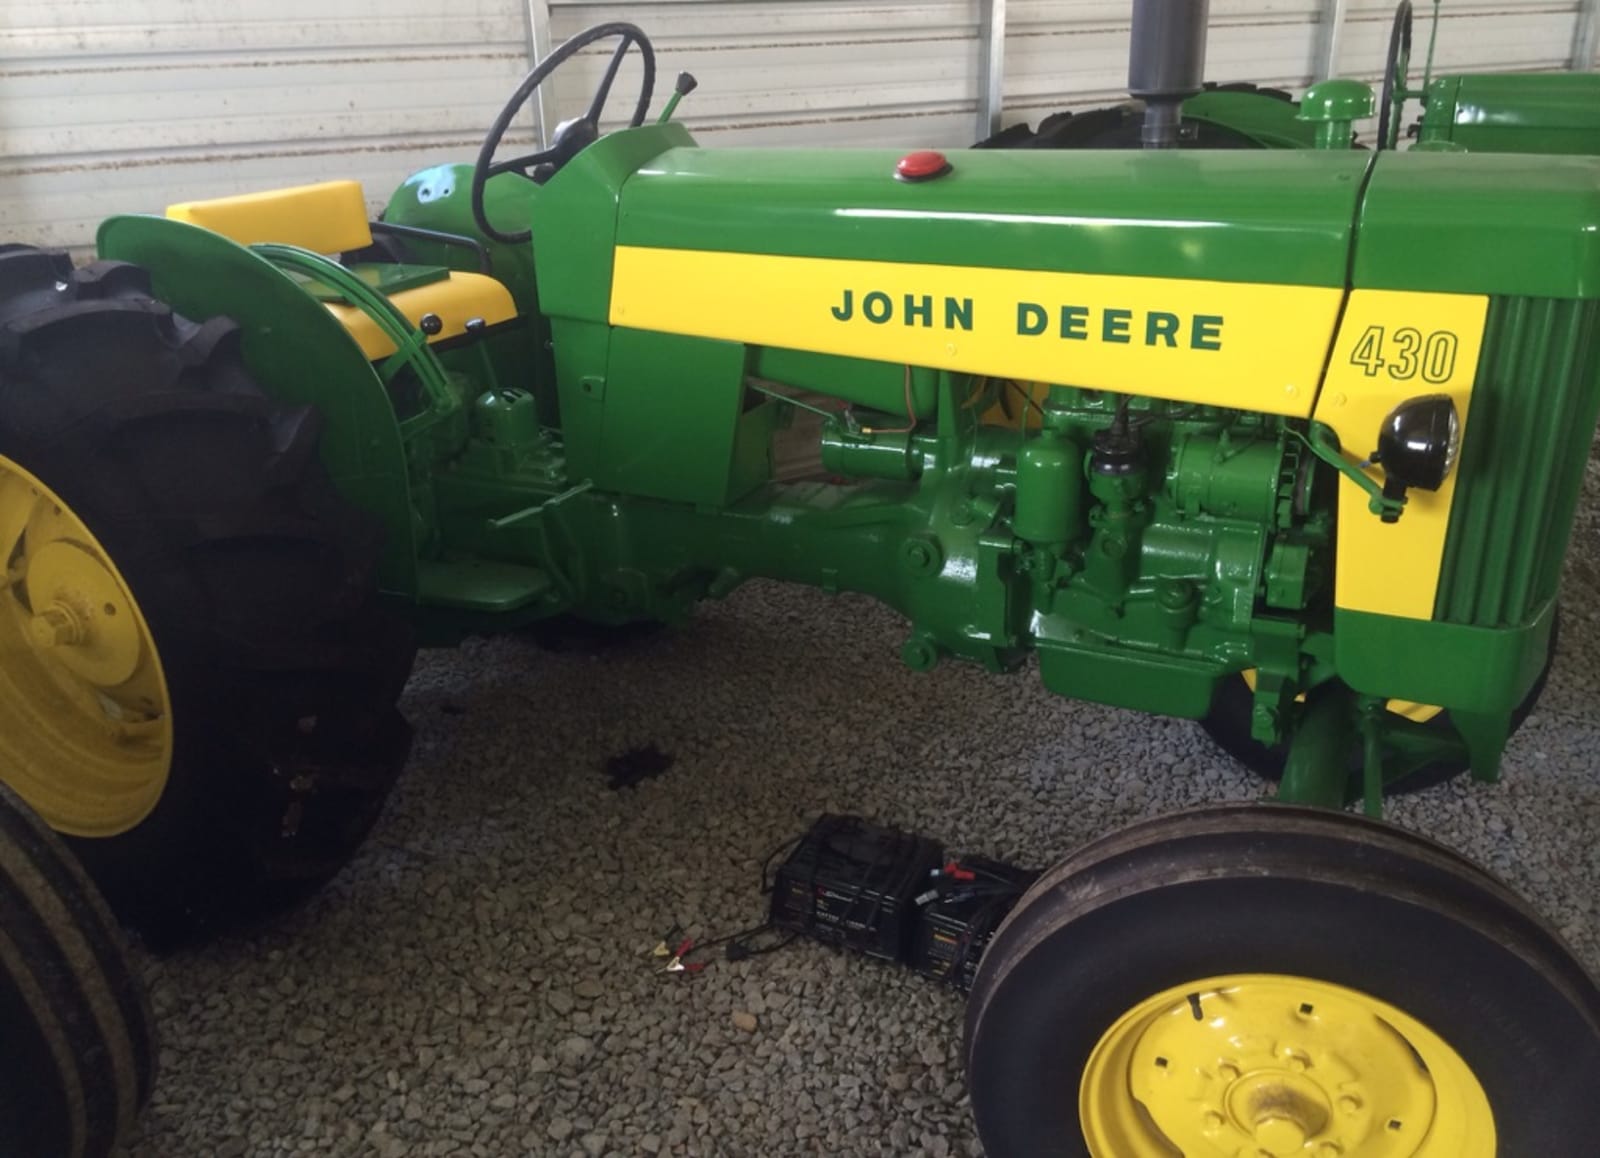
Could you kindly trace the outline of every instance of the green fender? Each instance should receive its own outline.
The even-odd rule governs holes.
[[[1243,134],[1265,148],[1309,149],[1315,146],[1315,126],[1298,120],[1299,104],[1258,92],[1217,89],[1202,92],[1184,102],[1183,111],[1185,118],[1214,124]]]
[[[283,403],[315,405],[325,421],[320,454],[342,495],[381,521],[387,534],[378,577],[384,592],[414,601],[419,590],[415,535],[406,459],[396,416],[380,378],[342,325],[287,275],[250,250],[206,229],[159,217],[127,215],[107,219],[98,230],[97,247],[100,258],[133,262],[149,270],[156,295],[186,317],[199,321],[224,314],[240,325],[243,357],[264,390]]]

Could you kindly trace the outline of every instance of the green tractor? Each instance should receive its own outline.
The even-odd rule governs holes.
[[[1187,148],[1317,148],[1317,119],[1301,112],[1331,100],[1356,101],[1353,118],[1361,121],[1376,113],[1375,148],[1396,148],[1409,137],[1418,149],[1589,155],[1600,153],[1600,75],[1590,72],[1433,75],[1433,55],[1440,0],[1433,0],[1434,20],[1421,87],[1411,87],[1410,64],[1413,48],[1413,6],[1411,0],[1400,0],[1393,17],[1377,106],[1372,109],[1370,91],[1342,79],[1313,86],[1299,102],[1289,92],[1243,83],[1205,85],[1181,104],[1181,138]],[[1143,105],[1133,102],[1081,112],[1061,112],[1043,119],[1036,130],[1025,124],[1014,125],[977,144],[981,148],[1137,148],[1145,121]],[[1422,101],[1419,118],[1408,127],[1404,121],[1410,101]]]
[[[759,576],[875,595],[910,621],[900,655],[914,671],[959,661],[1007,674],[1031,665],[1055,693],[1200,721],[1278,783],[1274,802],[1177,814],[1104,837],[1045,874],[987,950],[968,1009],[966,1063],[977,1127],[991,1157],[1271,1154],[1477,1158],[1580,1153],[1600,1131],[1600,991],[1562,940],[1503,885],[1447,849],[1380,820],[1385,793],[1464,771],[1490,782],[1553,654],[1559,577],[1600,404],[1600,160],[1350,149],[1352,101],[1307,107],[1318,147],[1289,152],[1180,149],[1180,104],[1197,89],[1204,6],[1144,0],[1137,12],[1187,21],[1189,37],[1136,41],[1132,73],[1150,111],[1143,150],[1062,152],[700,149],[672,113],[691,80],[649,121],[656,62],[648,37],[629,23],[595,26],[553,52],[512,93],[474,161],[439,165],[405,179],[376,223],[352,181],[276,190],[105,221],[93,265],[21,246],[0,251],[0,522],[8,588],[0,621],[0,775],[70,845],[124,921],[172,938],[293,902],[336,872],[368,831],[407,753],[396,703],[416,648],[573,617],[604,626],[685,621],[696,604]],[[595,44],[615,44],[593,102],[538,151],[502,158],[506,130],[550,74]],[[626,128],[602,135],[600,119],[628,54],[642,65]],[[817,470],[779,480],[773,446],[805,432]],[[1000,398],[1028,412],[1029,422],[984,421]]]

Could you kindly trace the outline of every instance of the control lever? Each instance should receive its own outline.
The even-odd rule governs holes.
[[[658,124],[664,124],[669,121],[682,98],[690,94],[698,86],[698,80],[690,73],[686,71],[679,73],[675,81],[673,93],[658,120]]]

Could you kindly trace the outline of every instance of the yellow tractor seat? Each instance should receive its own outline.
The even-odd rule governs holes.
[[[290,245],[328,256],[361,249],[373,244],[363,191],[358,181],[342,180],[172,205],[166,209],[166,217],[205,228],[246,246],[267,242]],[[379,290],[418,328],[424,315],[435,314],[442,324],[429,343],[447,340],[465,334],[467,323],[480,318],[488,327],[516,318],[516,307],[506,286],[489,275],[434,267],[396,266],[377,263],[356,266],[352,271]],[[393,343],[366,312],[317,291],[327,308],[346,328],[370,361],[384,358],[396,351]]]

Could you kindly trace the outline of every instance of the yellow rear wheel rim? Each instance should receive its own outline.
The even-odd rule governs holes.
[[[1284,975],[1235,975],[1201,980],[1158,993],[1118,1018],[1092,1051],[1079,1090],[1080,1118],[1089,1153],[1096,1158],[1495,1158],[1494,1121],[1487,1097],[1469,1066],[1442,1038],[1420,1022],[1385,1002],[1337,985]]]
[[[134,828],[152,812],[166,785],[172,757],[171,705],[164,670],[145,616],[108,553],[73,511],[35,476],[10,459],[0,455],[0,691],[0,775],[52,828],[78,837],[110,837]]]

